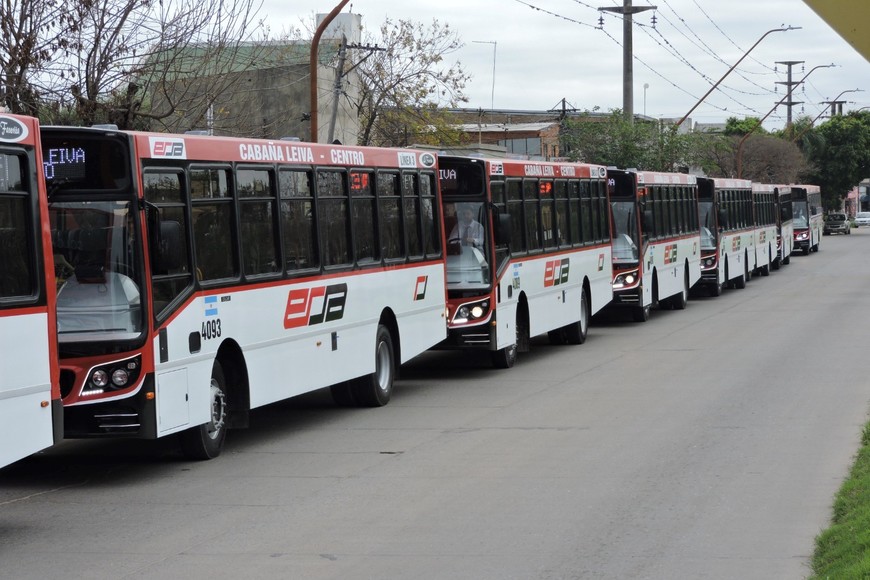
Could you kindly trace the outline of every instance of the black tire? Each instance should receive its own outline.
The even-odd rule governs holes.
[[[520,313],[518,310],[515,328],[515,341],[513,345],[491,352],[491,362],[494,367],[500,369],[507,369],[513,367],[517,358],[522,329],[520,323]]]
[[[711,296],[716,297],[721,296],[723,292],[725,285],[724,283],[720,283],[716,283],[709,286],[709,292]]]
[[[580,319],[564,327],[564,333],[568,344],[575,345],[580,345],[585,343],[588,333],[590,314],[589,300],[586,293],[585,288],[581,290]]]
[[[779,270],[781,266],[781,260],[780,258],[776,258],[772,263],[772,269],[775,270]]]
[[[359,406],[372,407],[378,407],[386,405],[391,399],[396,370],[395,352],[393,348],[393,342],[389,331],[385,325],[378,325],[375,344],[375,368],[374,372],[352,381],[353,396]]]
[[[689,294],[689,288],[688,271],[684,271],[684,279],[683,290],[678,294],[670,298],[672,308],[676,310],[683,310],[687,307]]]
[[[508,347],[491,352],[491,359],[494,367],[500,369],[507,369],[513,367],[517,358],[517,345],[515,344]]]
[[[789,255],[785,257],[782,261],[782,264],[787,265],[791,262],[790,261],[791,256],[789,253]]]
[[[745,289],[746,287],[746,281],[745,276],[741,276],[733,281],[733,287],[736,289]]]
[[[646,306],[637,306],[632,309],[633,320],[636,322],[644,322],[648,321],[650,317],[651,308],[650,304]]]
[[[210,388],[211,410],[211,418],[209,422],[199,426],[188,429],[181,434],[182,450],[187,458],[197,460],[206,460],[218,457],[222,450],[226,435],[229,414],[228,395],[225,377],[221,363],[216,360],[213,366]]]

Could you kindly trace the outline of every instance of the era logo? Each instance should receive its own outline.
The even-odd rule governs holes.
[[[564,258],[560,260],[547,261],[545,267],[544,287],[549,287],[565,283],[568,281],[569,269],[569,258]]]
[[[428,280],[428,276],[418,276],[416,281],[414,293],[414,301],[424,300],[426,292]]]
[[[157,158],[165,158],[186,159],[184,140],[179,138],[159,137],[150,137],[151,156]]]
[[[284,318],[284,328],[288,329],[314,325],[329,321],[338,320],[343,317],[347,294],[347,285],[343,283],[333,285],[308,288],[294,289],[289,291]]]

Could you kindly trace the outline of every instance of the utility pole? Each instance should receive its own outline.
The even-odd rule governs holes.
[[[787,77],[788,81],[777,81],[776,84],[783,84],[787,86],[786,93],[788,98],[784,101],[780,101],[780,104],[783,104],[787,106],[787,114],[786,131],[790,131],[792,124],[792,106],[804,103],[802,102],[792,100],[792,91],[794,86],[801,84],[802,81],[792,81],[792,67],[795,65],[804,63],[804,61],[777,61],[777,64],[785,64],[788,68]]]
[[[824,101],[820,104],[825,104],[830,105],[830,113],[829,117],[833,118],[835,116],[841,116],[842,112],[843,106],[847,101],[841,100],[835,100],[831,101]]]
[[[341,92],[341,84],[347,51],[347,40],[346,35],[342,34],[341,42],[339,52],[339,58],[335,74],[335,80],[333,90],[333,104],[328,134],[327,143],[333,143],[338,110],[338,104]]]
[[[623,15],[623,112],[626,120],[633,123],[633,39],[632,30],[633,14],[656,9],[656,6],[646,6],[632,7],[632,0],[623,0],[623,7],[598,7],[599,11],[613,12]]]

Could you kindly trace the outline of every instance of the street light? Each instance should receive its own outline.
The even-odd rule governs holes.
[[[496,59],[497,41],[478,41],[474,40],[473,43],[488,44],[493,44],[493,63],[492,82],[491,105],[491,112],[494,108],[494,97],[495,79],[496,63]]]
[[[738,180],[742,178],[742,158],[743,146],[748,137],[757,129],[761,126],[764,120],[778,108],[784,101],[790,97],[790,92],[787,92],[785,96],[776,103],[773,108],[764,115],[752,129],[743,136],[739,143],[736,157],[737,175]],[[795,84],[798,85],[802,84],[815,70],[821,68],[830,68],[838,65],[832,64],[826,65],[818,65],[814,67],[801,79]]]
[[[824,114],[828,107],[825,107],[808,125],[802,132],[792,139],[793,142],[797,142],[803,135],[811,129],[816,121]],[[836,97],[827,103],[831,105],[832,111],[832,118],[833,116],[833,104],[843,95],[847,93],[856,92],[863,92],[863,90],[856,88],[857,89],[846,90],[842,92]]]
[[[772,29],[763,34],[743,55],[736,63],[729,68],[726,72],[701,98],[673,127],[679,127],[688,117],[717,87],[749,54],[765,37],[774,32],[797,30],[801,29],[803,27],[797,27],[787,26],[789,27]]]

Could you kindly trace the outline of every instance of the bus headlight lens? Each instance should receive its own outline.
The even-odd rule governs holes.
[[[125,369],[118,369],[113,372],[112,377],[112,383],[117,387],[125,387],[129,379],[129,375]]]
[[[101,388],[106,386],[108,383],[108,375],[105,370],[100,369],[95,371],[92,375],[91,380],[94,385]]]

